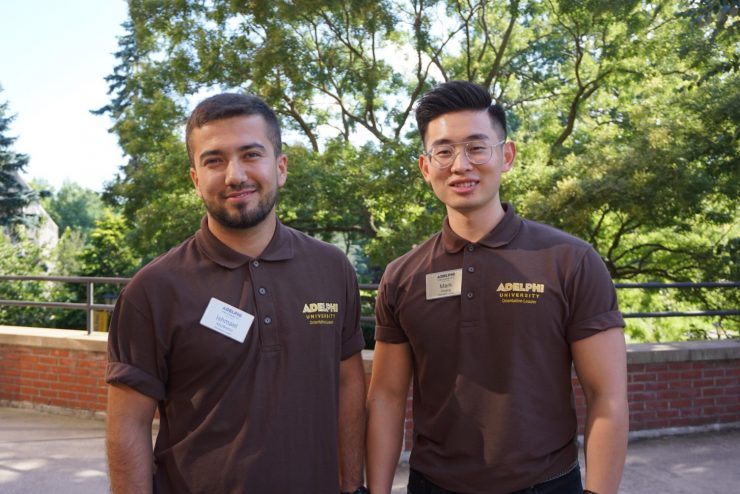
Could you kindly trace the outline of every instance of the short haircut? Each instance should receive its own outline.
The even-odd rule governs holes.
[[[437,86],[423,96],[420,100],[415,111],[417,126],[424,143],[428,126],[431,121],[445,114],[461,111],[470,110],[487,111],[494,129],[502,131],[504,140],[507,136],[506,114],[502,106],[497,103],[493,103],[490,93],[483,86],[467,81],[448,81]]]
[[[266,123],[267,135],[273,146],[277,158],[281,153],[281,131],[279,122],[273,110],[262,100],[256,96],[236,93],[222,93],[205,99],[196,106],[187,121],[185,138],[187,151],[192,167],[194,167],[195,163],[190,144],[190,137],[193,130],[202,127],[210,122],[240,116],[261,115]]]

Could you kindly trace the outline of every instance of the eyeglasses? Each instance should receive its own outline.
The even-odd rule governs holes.
[[[491,144],[483,140],[477,140],[461,142],[456,144],[443,144],[435,146],[425,153],[436,168],[443,169],[451,166],[459,154],[455,149],[459,146],[463,146],[465,155],[470,162],[475,165],[482,165],[488,163],[492,156],[493,149],[505,143],[505,139],[497,143]]]

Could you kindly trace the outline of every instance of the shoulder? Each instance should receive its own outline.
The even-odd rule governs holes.
[[[335,245],[316,238],[293,228],[283,225],[285,235],[290,238],[294,246],[299,253],[313,253],[320,254],[334,258],[342,258],[346,259],[346,255],[340,248]]]
[[[398,283],[405,279],[413,276],[417,273],[424,270],[430,263],[434,253],[440,246],[442,232],[437,232],[422,243],[414,247],[406,253],[392,261],[387,265],[383,277],[383,283],[393,282]]]
[[[149,262],[136,273],[126,287],[126,292],[141,291],[145,288],[152,289],[159,289],[172,284],[176,285],[187,279],[191,279],[192,269],[200,254],[196,246],[194,236],[190,238]]]
[[[589,243],[582,239],[549,225],[526,219],[522,219],[522,240],[534,243],[543,243],[547,245],[558,245],[569,246],[578,249],[591,249],[592,247]]]

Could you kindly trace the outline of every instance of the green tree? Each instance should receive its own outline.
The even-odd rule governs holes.
[[[61,233],[68,228],[86,235],[94,228],[95,222],[103,216],[105,207],[100,194],[92,190],[71,182],[65,182],[58,191],[54,191],[41,202],[43,206],[58,226]],[[45,190],[50,189],[46,186]]]
[[[101,219],[97,220],[94,228],[89,236],[89,241],[79,255],[80,267],[79,274],[83,276],[112,277],[128,277],[134,274],[139,265],[139,260],[134,254],[126,238],[128,228],[125,218],[121,215],[106,210]]]
[[[14,225],[31,223],[33,218],[24,212],[24,208],[38,198],[38,194],[26,186],[20,177],[19,172],[23,171],[28,162],[28,156],[17,152],[12,149],[17,138],[8,135],[14,116],[7,116],[8,102],[0,103],[0,226],[7,227],[11,232]]]
[[[439,81],[462,78],[483,84],[509,109],[512,134],[519,144],[518,164],[503,183],[502,198],[513,201],[524,216],[558,226],[591,242],[601,254],[615,278],[625,280],[700,280],[737,278],[739,137],[738,12],[728,1],[669,0],[612,2],[607,0],[528,2],[517,0],[472,1],[440,0],[335,1],[161,2],[129,1],[128,33],[121,38],[120,63],[109,78],[113,101],[102,110],[114,119],[114,130],[130,160],[106,195],[121,205],[134,230],[137,251],[150,258],[146,240],[157,228],[166,231],[154,249],[160,251],[192,232],[202,211],[184,201],[192,198],[181,137],[182,121],[193,98],[208,90],[247,90],[261,95],[276,109],[289,133],[306,144],[289,146],[289,179],[280,203],[280,216],[289,224],[313,234],[363,249],[360,259],[369,259],[368,277],[376,278],[388,261],[439,228],[443,211],[419,176],[416,163],[421,146],[413,130],[412,111],[421,94]],[[689,295],[685,302],[707,303],[707,296]],[[179,209],[192,217],[172,216]]]

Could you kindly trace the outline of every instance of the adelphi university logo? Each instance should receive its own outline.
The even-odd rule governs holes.
[[[318,302],[314,303],[305,303],[302,312],[303,313],[310,325],[330,325],[334,323],[339,312],[339,303],[323,302]]]
[[[506,303],[531,304],[537,304],[539,297],[545,292],[545,285],[542,283],[520,282],[503,282],[498,285],[497,291],[501,302]]]

